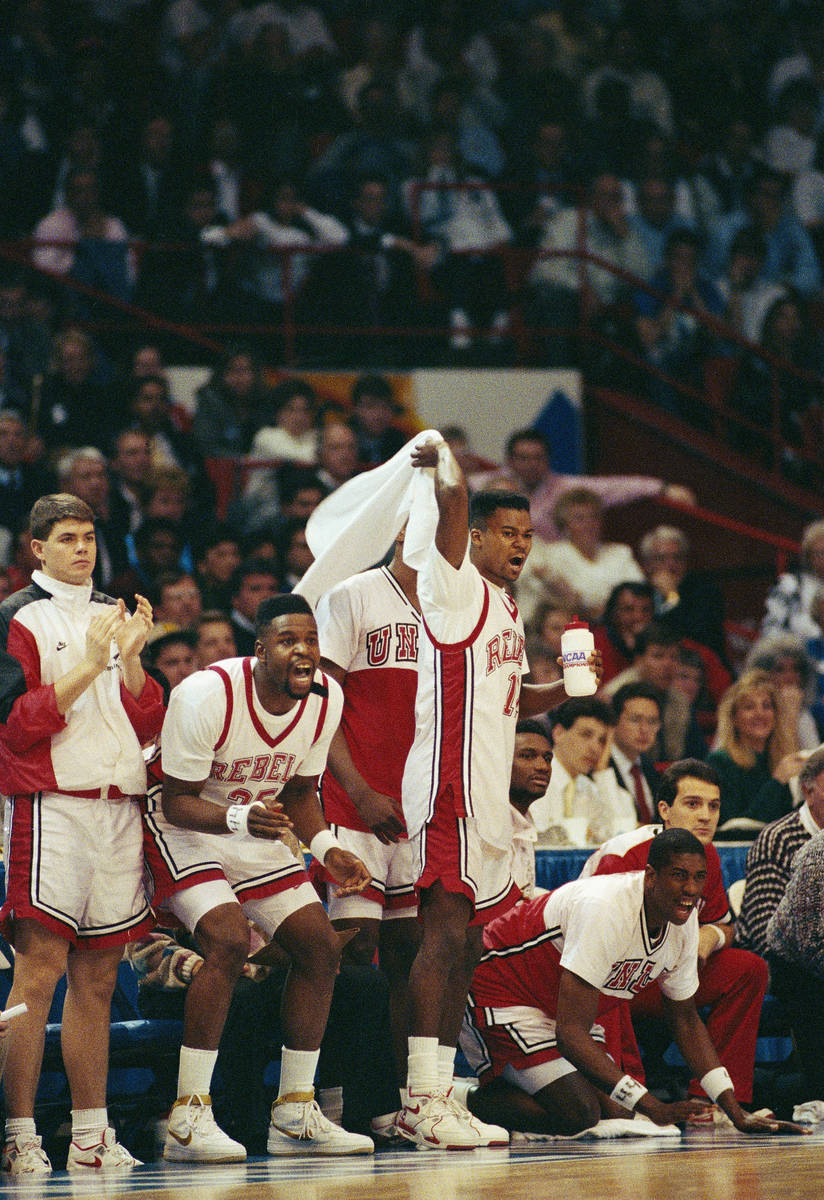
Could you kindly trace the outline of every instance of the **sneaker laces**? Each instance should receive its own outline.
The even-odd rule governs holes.
[[[115,1166],[125,1166],[136,1165],[137,1161],[127,1148],[118,1142],[105,1147],[107,1162]]]
[[[4,1157],[8,1158],[10,1166],[21,1159],[33,1164],[24,1168],[27,1172],[33,1170],[35,1163],[45,1165],[51,1168],[50,1160],[42,1147],[42,1139],[38,1134],[21,1142],[15,1137],[7,1142],[4,1148]]]
[[[300,1140],[311,1140],[321,1132],[327,1132],[331,1129],[337,1128],[323,1113],[319,1106],[318,1101],[314,1099],[303,1103],[304,1110],[301,1128],[299,1135]]]
[[[185,1116],[191,1130],[198,1131],[201,1124],[210,1125],[214,1123],[211,1106],[203,1103],[199,1094],[195,1093],[189,1097],[185,1107]]]

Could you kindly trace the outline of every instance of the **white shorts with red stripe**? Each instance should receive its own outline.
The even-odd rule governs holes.
[[[500,1075],[532,1095],[576,1069],[561,1053],[557,1046],[556,1021],[542,1010],[526,1006],[484,1007],[474,1004],[470,993],[460,1035],[460,1046],[469,1064],[482,1083],[487,1083],[493,1078]],[[592,1039],[602,1045],[605,1041],[604,1029],[599,1023],[590,1028]]]
[[[509,910],[522,896],[511,875],[511,851],[500,849],[483,840],[476,819],[456,815],[448,789],[437,796],[433,817],[410,841],[416,861],[416,885],[419,892],[439,882],[446,890],[466,896],[473,907],[472,925],[486,924]]]
[[[396,843],[384,844],[371,832],[364,832],[337,825],[330,825],[340,844],[363,861],[372,877],[371,883],[362,895],[342,897],[334,896],[334,885],[325,874],[328,913],[331,920],[358,917],[366,919],[389,920],[416,917],[418,909],[416,890],[417,868],[416,856],[408,839],[402,838]]]
[[[49,792],[13,796],[7,803],[5,821],[6,898],[0,913],[0,925],[13,936],[14,919],[31,919],[74,944],[102,949],[142,937],[154,923],[144,892],[140,803],[135,799],[84,798]]]
[[[154,808],[151,804],[144,814],[144,852],[149,896],[155,907],[169,907],[169,899],[180,891],[213,881],[227,880],[235,897],[242,903],[271,896],[308,882],[304,861],[296,858],[284,843],[245,835],[219,835],[189,830],[172,825],[165,819],[159,804]]]

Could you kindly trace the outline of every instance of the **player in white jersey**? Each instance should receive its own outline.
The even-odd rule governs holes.
[[[420,616],[417,607],[417,573],[403,561],[403,533],[399,534],[391,564],[355,575],[331,590],[319,601],[316,611],[324,670],[342,685],[344,697],[341,725],[332,742],[321,789],[325,816],[341,844],[363,859],[373,879],[359,896],[328,896],[328,913],[335,928],[358,930],[344,950],[344,958],[353,963],[372,964],[376,954],[389,983],[391,1020],[399,1087],[405,1087],[409,971],[420,941],[413,858],[401,807],[401,783],[406,757],[414,736]],[[375,1132],[391,1133],[393,1119],[377,1118]]]
[[[267,1148],[271,1154],[344,1154],[372,1152],[372,1140],[340,1129],[325,1118],[314,1100],[313,1083],[341,947],[304,869],[279,838],[291,826],[345,892],[359,892],[370,882],[367,870],[354,855],[340,847],[325,824],[317,797],[317,784],[343,704],[339,686],[320,672],[317,627],[309,604],[300,596],[277,596],[263,602],[258,611],[254,659],[226,660],[184,680],[173,692],[163,730],[163,811],[146,817],[157,847],[150,864],[157,888],[156,901],[172,911],[196,935],[205,961],[187,992],[176,1104],[171,1112],[164,1156],[175,1161],[233,1161],[245,1158],[245,1148],[228,1137],[214,1122],[208,1090],[230,999],[249,951],[248,914],[293,960],[284,993],[281,1017],[284,1032],[279,1095],[272,1108]]]
[[[525,671],[523,624],[508,589],[517,580],[530,550],[532,534],[527,498],[508,492],[486,492],[474,497],[470,515],[465,478],[443,440],[416,445],[412,455],[413,466],[434,469],[438,522],[433,546],[418,576],[418,593],[425,633],[420,642],[415,738],[404,771],[402,795],[408,832],[417,854],[423,941],[410,975],[411,1012],[408,1069],[408,1099],[397,1120],[397,1131],[420,1147],[463,1148],[509,1140],[505,1129],[479,1126],[450,1096],[454,1055],[468,988],[482,948],[482,925],[518,898],[509,870],[512,823],[508,798],[516,719],[546,711],[563,698],[562,683],[521,686]]]
[[[473,982],[461,1044],[484,1084],[466,1097],[471,1109],[481,1117],[526,1132],[573,1134],[596,1124],[601,1117],[625,1117],[637,1110],[659,1126],[683,1121],[706,1106],[696,1098],[664,1104],[618,1067],[604,1049],[603,1017],[657,980],[675,1041],[709,1096],[721,1106],[738,1129],[749,1133],[800,1132],[799,1127],[745,1113],[737,1102],[728,1073],[721,1066],[693,1001],[697,989],[698,905],[706,876],[706,852],[696,837],[685,829],[669,829],[652,841],[645,871],[575,881],[520,905],[485,928],[485,952]]]

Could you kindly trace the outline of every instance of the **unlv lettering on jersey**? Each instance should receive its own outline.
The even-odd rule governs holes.
[[[366,638],[368,664],[373,667],[385,665],[388,660],[391,638],[391,626],[387,625],[367,633]]]
[[[655,960],[637,960],[626,960],[613,964],[610,975],[604,984],[604,988],[619,991],[631,991],[636,994],[649,984],[655,965]]]
[[[417,662],[418,656],[418,626],[413,623],[396,623],[396,629],[397,647],[396,658],[398,662]]]
[[[276,753],[259,755],[254,758],[242,758],[230,761],[214,761],[209,775],[213,779],[230,782],[243,783],[250,781],[286,782],[290,779],[295,767],[295,755],[277,751]]]
[[[486,673],[489,674],[494,670],[506,663],[516,662],[520,666],[523,660],[524,646],[524,638],[514,629],[506,629],[500,634],[495,634],[486,644]]]

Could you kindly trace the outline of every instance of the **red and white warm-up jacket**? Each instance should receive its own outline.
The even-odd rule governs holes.
[[[54,684],[85,658],[86,631],[93,616],[115,602],[86,585],[68,585],[35,570],[32,583],[0,604],[0,792],[6,795],[27,794],[39,791],[92,792],[97,789],[117,788],[125,795],[141,795],[146,790],[146,772],[140,746],[158,734],[164,714],[162,688],[148,675],[140,697],[135,699],[123,685],[118,650],[113,642],[110,662],[63,716],[58,712]]]

